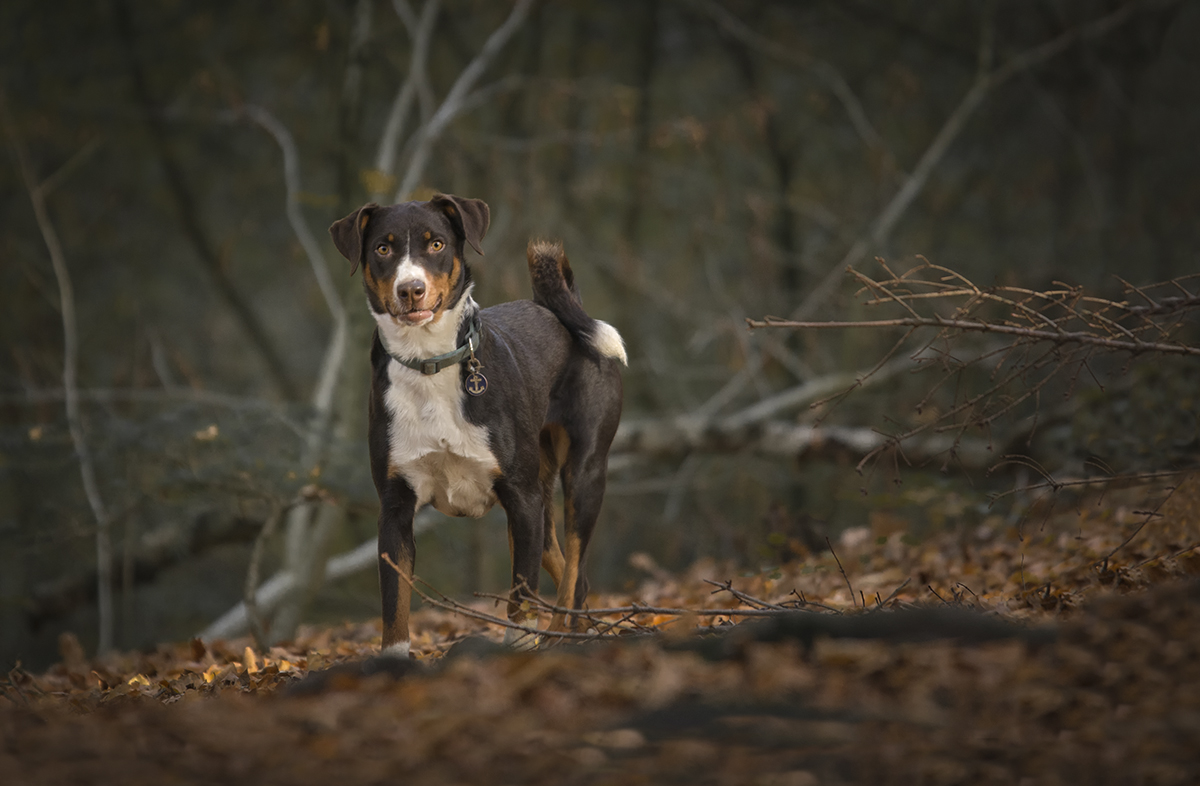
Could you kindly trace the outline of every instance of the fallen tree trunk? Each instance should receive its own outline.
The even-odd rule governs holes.
[[[377,538],[372,537],[350,550],[329,558],[323,565],[323,579],[326,584],[377,566],[378,562]],[[278,572],[258,587],[253,596],[254,604],[261,615],[266,616],[275,611],[290,594],[302,588],[301,578],[288,570]],[[250,629],[250,614],[245,602],[238,603],[197,635],[205,641],[231,638],[245,634]],[[414,524],[414,533],[419,534],[429,529],[442,515],[426,507],[417,514]]]
[[[143,534],[132,555],[132,579],[135,586],[152,582],[164,571],[217,546],[226,544],[252,542],[261,528],[261,522],[241,517],[223,515],[210,511],[196,517],[191,523],[157,528]],[[37,630],[47,623],[67,615],[79,606],[94,602],[97,594],[98,578],[96,568],[84,572],[63,576],[36,586],[24,604],[25,618],[31,630]],[[121,564],[126,556],[119,551],[114,556],[114,564]]]
[[[698,422],[685,416],[673,419],[628,421],[620,426],[612,447],[613,456],[632,453],[658,458],[678,458],[694,452],[723,453],[748,453],[781,458],[808,458],[845,453],[857,458],[887,445],[891,437],[867,427],[816,426],[776,420],[765,421],[731,428],[722,420]],[[950,466],[968,469],[987,469],[1000,455],[987,440],[946,433],[906,440],[899,448],[907,461],[916,465],[939,460]]]

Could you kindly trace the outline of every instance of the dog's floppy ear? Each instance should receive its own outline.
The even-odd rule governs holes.
[[[430,201],[430,205],[446,214],[455,229],[478,254],[483,255],[483,251],[479,245],[487,231],[490,221],[490,210],[487,204],[481,200],[462,198],[453,195],[437,194]]]
[[[369,203],[331,225],[329,231],[336,247],[341,254],[354,264],[350,273],[352,277],[360,264],[363,260],[363,234],[372,214],[379,206],[374,203]]]

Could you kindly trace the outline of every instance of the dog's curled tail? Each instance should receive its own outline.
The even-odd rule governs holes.
[[[608,323],[590,318],[583,308],[570,266],[561,243],[547,240],[532,240],[527,247],[527,255],[532,285],[534,302],[550,310],[581,344],[594,350],[602,356],[614,358],[627,365],[627,358],[624,342],[618,331]]]

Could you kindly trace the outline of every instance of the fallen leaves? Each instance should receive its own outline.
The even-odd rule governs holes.
[[[593,597],[592,608],[689,608],[689,616],[650,611],[616,614],[625,632],[600,642],[505,654],[461,644],[473,635],[499,640],[503,632],[443,610],[425,608],[414,615],[414,651],[426,668],[368,660],[379,648],[378,623],[304,630],[294,642],[259,653],[246,642],[189,642],[89,662],[71,639],[62,641],[63,661],[44,674],[10,672],[0,707],[0,768],[6,783],[47,784],[117,779],[124,783],[202,782],[305,783],[393,781],[588,784],[619,782],[808,784],[819,783],[1192,783],[1200,774],[1200,588],[1188,581],[1200,564],[1190,544],[1200,541],[1200,493],[1189,483],[1146,519],[1140,500],[1111,496],[1101,508],[1009,525],[996,521],[967,533],[947,530],[917,542],[887,520],[832,544],[836,551],[744,577],[709,561],[675,576],[640,557],[647,579],[633,594]],[[732,625],[727,610],[805,608],[821,613],[801,625]],[[962,635],[913,641],[886,626],[897,620],[907,633],[950,628]],[[954,621],[968,608],[986,613],[974,634]],[[671,632],[655,639],[628,635],[656,628]],[[472,607],[492,613],[494,601],[480,599]],[[699,643],[682,628],[710,631]]]

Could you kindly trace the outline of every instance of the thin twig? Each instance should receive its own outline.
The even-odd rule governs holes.
[[[911,581],[911,577],[905,579],[887,598],[882,601],[881,606],[886,606],[891,601],[898,596],[898,595]]]
[[[422,600],[431,605],[466,617],[502,627],[519,630],[524,633],[555,638],[589,640],[599,638],[598,634],[579,633],[563,631],[553,632],[540,630],[536,631],[507,619],[481,612],[457,601],[430,587],[439,597],[435,598],[420,588],[418,583],[430,586],[415,576],[410,576],[396,564],[389,554],[383,553],[381,557],[412,589]]]
[[[818,608],[838,614],[843,614],[842,610],[828,605],[813,601],[808,600],[802,593],[793,590],[791,594],[797,598],[797,602],[804,606]]]
[[[1102,558],[1094,562],[1093,564],[1107,563],[1115,554],[1131,542],[1146,526],[1152,520],[1161,516],[1159,512],[1163,506],[1175,493],[1179,486],[1170,487],[1168,492],[1153,510],[1146,512],[1144,519],[1138,527],[1120,544]]]
[[[879,320],[835,322],[818,322],[785,320],[769,317],[763,320],[747,319],[747,324],[751,329],[767,328],[828,329],[899,327],[934,327],[979,332],[1004,334],[1040,341],[1047,341],[1057,344],[1079,344],[1138,354],[1150,352],[1191,356],[1200,356],[1200,348],[1183,344],[1167,344],[1159,342],[1131,341],[1118,340],[1078,331],[1068,333],[1019,327],[982,321],[948,319],[940,317],[906,318]]]
[[[1192,545],[1168,555],[1159,555],[1147,559],[1130,567],[1130,569],[1134,569],[1142,567],[1154,561],[1165,559],[1172,559],[1200,548],[1200,540]]]
[[[1114,474],[1106,477],[1071,480],[1056,480],[1046,473],[1047,482],[991,494],[991,503],[1011,495],[1030,491],[1045,490],[1058,491],[1069,488],[1097,486],[1103,488],[1119,484],[1136,485],[1147,484],[1153,481],[1176,477],[1187,472],[1186,470],[1162,471],[1138,473]],[[1033,467],[1031,458],[1024,456],[1006,456],[1003,464],[1012,463]]]
[[[731,594],[740,601],[750,606],[765,609],[771,609],[781,611],[787,611],[785,607],[756,598],[733,588],[730,580],[723,583],[716,582],[705,578],[704,582],[719,588],[713,592],[727,592]]]
[[[293,507],[304,502],[304,497],[311,496],[315,487],[306,487],[296,499],[285,505],[276,505],[267,518],[254,543],[244,585],[243,596],[250,631],[260,652],[266,652],[269,648],[268,631],[257,602],[260,565],[266,542],[271,537],[285,513]]]
[[[7,683],[14,691],[21,702],[13,701],[7,689],[3,694],[16,704],[27,710],[32,710],[32,706],[28,698],[25,694],[19,683],[19,677],[21,670],[19,661],[8,673],[7,678]]]
[[[842,576],[845,580],[850,593],[850,597],[853,605],[857,605],[854,596],[854,591],[850,581],[828,537],[825,537],[826,541],[831,553],[834,557]]]
[[[764,609],[760,608],[750,609],[695,609],[679,607],[660,607],[633,603],[628,606],[596,609],[575,609],[559,606],[530,598],[532,604],[548,613],[558,613],[586,618],[590,615],[633,614],[645,614],[682,616],[686,615],[709,616],[768,617],[793,610],[785,607],[777,609]],[[507,602],[510,598],[484,593],[476,593],[477,597],[498,599]],[[821,607],[833,611],[840,610],[805,600],[804,604]]]

